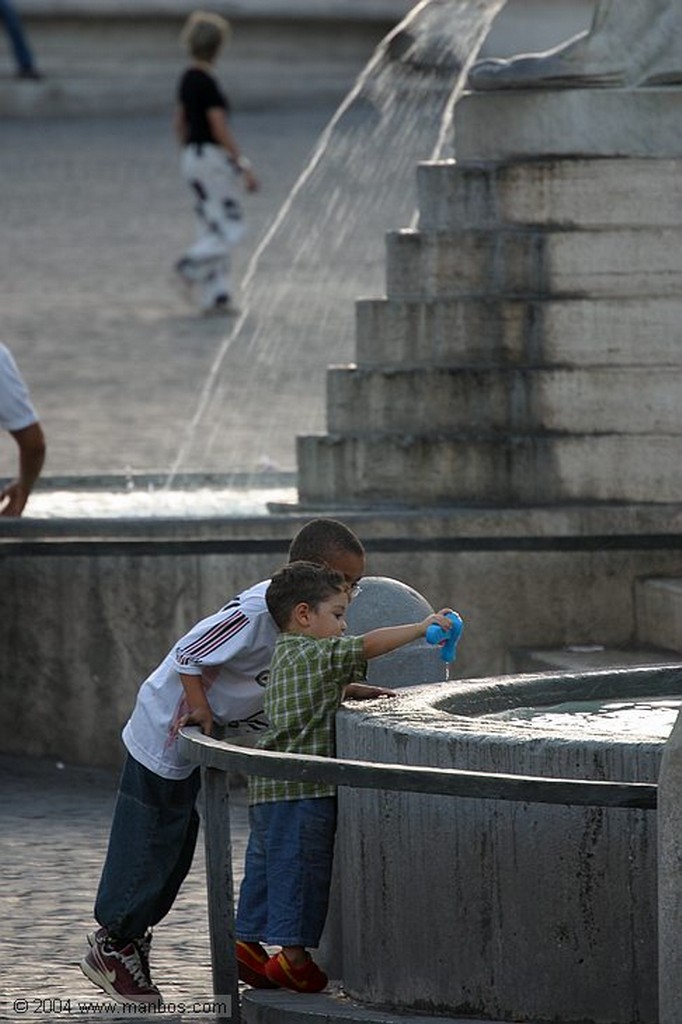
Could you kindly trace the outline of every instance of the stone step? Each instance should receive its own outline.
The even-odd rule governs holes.
[[[558,672],[574,671],[579,672],[607,669],[647,667],[671,664],[671,651],[657,648],[643,649],[622,649],[587,643],[583,644],[577,643],[554,649],[540,649],[522,648],[512,649],[508,655],[508,671],[513,673]]]
[[[652,644],[670,651],[682,652],[682,579],[673,577],[638,580],[635,585],[635,609],[637,634],[640,642]]]
[[[372,432],[445,432],[471,435],[504,433],[523,434],[545,431],[571,434],[678,435],[682,447],[682,408],[676,398],[682,389],[682,369],[597,368],[587,369],[501,368],[465,367],[373,368],[330,367],[327,376],[327,426],[330,433],[354,432],[358,423],[358,409],[362,410],[362,429]]]
[[[0,117],[92,115],[93,116],[172,111],[176,82],[186,58],[178,37],[185,19],[196,6],[189,0],[28,0],[19,5],[32,49],[44,77],[42,81],[15,81],[13,60],[8,48],[0,54]],[[409,0],[250,0],[230,0],[208,6],[231,20],[233,40],[221,56],[216,68],[236,111],[288,105],[307,106],[337,104],[349,90],[381,39],[409,9]]]
[[[119,68],[126,61],[121,50],[117,61],[103,62],[92,68],[79,66],[77,71],[57,66],[50,60],[43,61],[45,79],[35,82],[4,79],[0,91],[0,116],[18,118],[43,118],[147,115],[167,112],[172,109],[177,81],[182,64],[182,56],[164,62],[157,60],[152,68],[131,60],[127,74],[122,75]],[[338,103],[351,86],[361,64],[309,61],[302,76],[299,68],[286,61],[281,65],[276,61],[263,61],[248,67],[241,61],[235,61],[221,78],[236,112],[289,107],[324,107]]]
[[[448,365],[477,364],[519,364],[580,366],[608,365],[625,366],[677,366],[682,345],[682,299],[675,297],[660,299],[577,299],[528,301],[520,299],[468,298],[419,300],[365,299],[356,302],[356,360],[359,366],[413,364]]]
[[[372,503],[428,506],[462,504],[539,505],[578,501],[666,503],[682,501],[682,477],[669,469],[680,462],[680,438],[663,435],[524,435],[477,438],[444,433],[415,433],[400,435],[357,432],[353,434],[306,435],[297,437],[300,501],[304,504],[366,505]]]
[[[666,86],[659,88],[623,89],[505,90],[465,94],[456,105],[453,126],[455,153],[458,161],[501,161],[556,157],[649,157],[676,158],[682,156],[682,133],[678,130],[682,119],[682,87]]]
[[[541,160],[486,165],[447,161],[422,163],[416,168],[420,231],[440,231],[517,224],[569,227],[668,227],[682,224],[682,160],[611,159],[591,160],[578,157],[573,159]]]
[[[682,228],[664,228],[590,231],[538,229],[468,230],[445,233],[424,233],[408,229],[387,233],[387,296],[403,299],[473,296],[477,295],[599,298],[628,296],[671,297],[682,291]]]

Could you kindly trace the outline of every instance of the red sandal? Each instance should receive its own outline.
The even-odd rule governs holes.
[[[328,980],[327,976],[314,962],[308,954],[305,963],[299,967],[292,965],[284,953],[281,952],[269,959],[264,968],[266,977],[277,986],[299,992],[315,993],[321,991],[327,986]]]
[[[278,987],[276,983],[268,979],[264,969],[270,958],[265,950],[259,943],[237,940],[235,944],[238,967],[238,975],[240,980],[252,987],[262,989],[272,989]]]

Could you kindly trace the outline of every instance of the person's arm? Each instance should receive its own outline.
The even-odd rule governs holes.
[[[40,474],[45,460],[46,446],[44,435],[40,423],[36,422],[22,429],[10,431],[19,448],[19,459],[18,476],[0,491],[0,515],[12,517],[21,516],[34,485]]]
[[[357,699],[361,700],[370,699],[375,699],[379,697],[388,696],[393,697],[397,696],[396,691],[388,688],[380,687],[365,683],[355,682],[347,685],[344,691],[344,699]]]
[[[249,161],[241,154],[227,119],[224,107],[213,107],[205,111],[214,142],[223,148],[243,176],[244,184],[247,191],[256,191],[259,187],[259,182],[253,173]]]
[[[363,635],[363,651],[365,658],[370,659],[388,653],[425,635],[427,629],[431,624],[436,623],[444,629],[449,630],[452,622],[445,615],[452,609],[442,609],[441,611],[428,616],[422,622],[380,628]]]
[[[187,702],[190,709],[189,713],[182,718],[178,724],[178,729],[186,725],[199,725],[205,735],[211,735],[213,724],[213,717],[210,705],[209,705],[201,676],[180,673],[180,678],[184,689]]]

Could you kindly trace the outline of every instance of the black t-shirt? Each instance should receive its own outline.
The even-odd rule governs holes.
[[[188,131],[185,143],[206,143],[214,141],[206,115],[207,110],[221,106],[229,113],[229,102],[215,79],[211,75],[200,69],[191,67],[185,71],[180,81],[178,89],[178,100],[184,109]]]

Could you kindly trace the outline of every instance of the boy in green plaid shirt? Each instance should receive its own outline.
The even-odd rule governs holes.
[[[282,987],[301,992],[318,992],[327,985],[327,977],[310,957],[306,947],[317,947],[327,912],[336,821],[335,787],[323,783],[279,780],[255,777],[249,781],[250,835],[236,921],[237,951],[240,978],[255,987]],[[258,744],[261,749],[332,757],[335,752],[335,715],[348,685],[353,683],[353,697],[393,696],[393,691],[357,684],[365,676],[367,659],[382,655],[421,637],[433,622],[449,630],[448,608],[417,623],[376,629],[362,636],[344,636],[346,612],[351,594],[341,573],[307,562],[292,562],[273,576],[266,594],[267,608],[281,631],[276,644],[263,706],[270,725]],[[278,954],[269,957],[261,942],[283,947]]]

